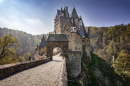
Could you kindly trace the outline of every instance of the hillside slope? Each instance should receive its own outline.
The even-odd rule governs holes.
[[[17,30],[10,29],[6,28],[0,28],[0,36],[4,36],[4,35],[9,33],[14,35],[19,41],[20,45],[21,45],[16,52],[20,54],[22,56],[26,53],[30,52],[31,54],[32,57],[35,53],[35,49],[37,45],[37,43],[38,45],[40,41],[43,35],[44,34],[40,35],[35,35],[29,34],[25,32]]]

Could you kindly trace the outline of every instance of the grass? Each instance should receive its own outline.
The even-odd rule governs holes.
[[[89,86],[99,86],[98,82],[98,78],[97,77],[92,70],[97,66],[98,62],[99,61],[95,58],[98,56],[92,53],[91,54],[91,59],[88,64],[87,66],[89,75],[90,75],[91,83],[89,83]]]

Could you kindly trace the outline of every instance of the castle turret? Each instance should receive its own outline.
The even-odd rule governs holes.
[[[66,5],[65,10],[65,14],[66,18],[69,18],[68,7]]]
[[[39,47],[47,46],[46,45],[46,41],[44,35],[43,36],[40,43],[39,42]]]
[[[72,11],[71,16],[73,18],[77,18],[78,17],[75,7],[74,7]]]
[[[90,40],[90,27],[88,27],[88,36]]]
[[[59,10],[57,8],[57,16],[59,16]]]
[[[79,22],[79,28],[81,28],[82,24],[82,19],[80,15]]]
[[[62,5],[61,7],[61,13],[62,11]]]

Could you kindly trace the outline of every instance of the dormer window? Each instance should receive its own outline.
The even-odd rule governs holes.
[[[76,27],[71,27],[71,32],[76,32]]]

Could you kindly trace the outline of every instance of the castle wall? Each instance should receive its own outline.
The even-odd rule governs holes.
[[[90,48],[90,39],[89,38],[85,38],[85,50],[87,54],[87,57],[89,57],[91,61]]]
[[[76,33],[71,33],[71,26],[69,20],[68,23],[64,29],[64,32],[63,30],[62,34],[66,34],[69,41],[69,50],[74,51],[78,51],[82,53],[83,52],[82,45],[82,37]]]
[[[56,21],[55,19],[55,24],[54,28],[56,32],[56,34],[61,34],[64,29],[64,27],[67,21],[67,18],[66,18],[62,16],[60,16]]]
[[[71,42],[70,46],[72,49],[72,51],[77,51],[82,52],[82,40],[81,36],[76,33],[71,33],[70,40]]]
[[[62,32],[64,29],[64,27],[67,21],[67,18],[63,17],[60,17],[61,30]]]
[[[67,71],[68,75],[75,77],[80,73],[81,73],[81,52],[75,51],[72,51],[68,52],[68,60],[66,60],[67,62]]]
[[[56,19],[55,22],[54,28],[56,33],[57,34],[61,34],[60,21],[60,19]]]
[[[75,18],[75,23],[77,27],[78,29],[79,27],[79,18]]]

